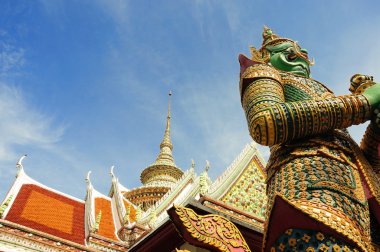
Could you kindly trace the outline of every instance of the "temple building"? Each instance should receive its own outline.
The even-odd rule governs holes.
[[[236,251],[260,251],[262,245],[266,199],[265,175],[263,171],[266,163],[253,142],[246,145],[241,152],[214,182],[208,176],[209,165],[207,161],[202,174],[196,175],[194,162],[186,171],[175,164],[173,153],[173,146],[170,135],[170,124],[171,116],[169,99],[169,104],[165,130],[159,153],[155,161],[141,172],[141,187],[128,190],[120,181],[125,183],[124,179],[116,177],[113,166],[110,170],[110,190],[108,194],[97,191],[91,181],[89,171],[84,184],[88,189],[83,201],[47,186],[28,176],[22,164],[23,156],[17,164],[16,179],[1,203],[0,208],[0,251],[195,251]],[[205,229],[197,229],[203,225]]]

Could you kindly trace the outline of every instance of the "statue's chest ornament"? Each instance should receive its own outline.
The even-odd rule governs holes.
[[[290,102],[295,101],[311,99],[324,99],[334,97],[334,94],[321,83],[314,80],[301,77],[293,75],[286,73],[281,73],[282,81],[284,85],[285,97],[286,101]]]

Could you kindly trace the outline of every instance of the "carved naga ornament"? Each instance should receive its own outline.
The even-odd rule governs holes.
[[[176,227],[188,242],[194,245],[215,251],[224,252],[251,252],[244,238],[239,230],[232,222],[220,215],[210,214],[201,216],[195,213],[192,209],[178,206],[174,206],[169,212],[170,217],[173,221]]]

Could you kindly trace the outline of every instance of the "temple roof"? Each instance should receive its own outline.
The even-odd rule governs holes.
[[[80,244],[84,245],[85,235],[84,215],[85,211],[84,201],[75,198],[57,191],[39,183],[29,177],[23,171],[18,174],[17,178],[4,201],[8,201],[8,205],[2,215],[3,219],[49,234]]]
[[[116,234],[117,232],[114,219],[115,214],[112,208],[112,199],[95,191],[94,196],[94,215],[96,223],[96,229],[97,227],[96,233],[101,236],[114,240],[119,241],[119,240]]]
[[[206,161],[206,168],[198,177],[194,173],[194,168],[195,164],[193,164],[167,193],[142,215],[141,223],[147,223],[151,215],[156,215],[155,226],[159,225],[168,217],[166,210],[173,204],[181,205],[189,200],[200,197],[196,195],[202,194],[212,198],[217,204],[212,203],[210,206],[224,212],[252,225],[263,228],[265,203],[265,176],[263,172],[265,162],[253,142],[245,146],[245,147],[238,156],[217,180],[212,184],[207,175],[209,165]],[[207,205],[212,201],[208,200]]]
[[[157,247],[161,251],[176,251],[180,246],[184,239],[183,233],[183,229],[177,229],[173,222],[173,215],[171,214],[171,221],[168,217],[163,221],[161,225],[145,236],[144,239],[139,241],[131,247],[129,251],[134,252],[157,251]],[[252,251],[261,251],[262,248],[263,230],[250,223],[245,222],[232,216],[228,216],[228,219],[236,225],[241,233],[244,237]],[[220,211],[217,209],[206,206],[199,202],[194,200],[190,200],[181,204],[186,207],[193,209],[198,214],[202,215],[211,214],[215,214],[223,216],[226,216],[225,212]],[[208,251],[196,247],[193,251]],[[168,212],[172,212],[173,207],[169,207]],[[205,240],[209,241],[211,240],[207,239]],[[210,230],[215,230],[211,228]]]
[[[266,205],[266,198],[265,175],[263,171],[265,166],[265,162],[259,152],[256,148],[253,142],[251,144],[247,145],[239,155],[225,171],[211,186],[208,192],[209,196],[250,214],[254,215],[259,218],[264,219],[264,213]]]
[[[21,188],[5,219],[25,226],[75,242],[80,244],[84,244],[84,206],[83,202],[78,202],[38,186],[31,184],[24,184]]]
[[[122,227],[136,222],[136,207],[121,195],[120,189],[127,189],[124,187],[119,187],[116,177],[113,176],[112,181],[114,189],[111,197],[106,196],[93,188],[88,174],[86,179],[87,185],[87,192],[85,201],[73,197],[46,186],[32,179],[25,173],[21,164],[18,164],[20,169],[13,184],[6,197],[1,204],[0,211],[0,218],[21,228],[29,228],[47,234],[47,239],[51,239],[48,235],[50,235],[57,241],[68,243],[70,242],[87,247],[95,244],[104,248],[111,249],[120,249],[125,250],[126,246],[118,235],[118,231]]]
[[[255,227],[261,231],[264,222],[263,211],[265,205],[264,168],[265,163],[253,143],[247,145],[234,161],[213,184],[207,174],[209,167],[208,161],[205,169],[198,177],[194,172],[195,163],[177,180],[171,186],[165,187],[149,184],[130,190],[120,184],[111,167],[112,186],[108,196],[101,193],[94,189],[90,180],[90,171],[86,179],[87,191],[85,201],[73,197],[48,187],[32,179],[26,175],[20,162],[17,166],[20,168],[15,181],[1,205],[0,210],[1,221],[11,223],[21,228],[28,228],[46,234],[46,238],[56,243],[77,244],[68,246],[82,246],[87,249],[100,248],[111,251],[122,251],[131,246],[134,242],[161,225],[168,219],[167,209],[174,204],[181,205],[193,199],[200,200],[202,204]],[[137,199],[128,196],[132,195],[147,200],[164,187],[164,194],[152,200],[147,209],[138,208],[136,203]],[[166,130],[161,148],[170,148],[170,137]],[[158,176],[166,166],[156,166],[158,174],[152,173]],[[169,108],[168,118],[170,118],[170,106]],[[167,129],[171,128],[167,124]]]

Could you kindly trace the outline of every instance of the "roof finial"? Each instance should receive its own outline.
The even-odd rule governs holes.
[[[88,190],[91,186],[91,184],[90,177],[91,171],[88,171],[87,175],[85,179],[87,186]]]
[[[20,158],[16,164],[16,168],[18,169],[16,176],[17,177],[18,177],[20,173],[24,171],[22,163],[23,159],[24,159],[28,156],[26,154],[24,155]]]
[[[114,166],[113,164],[110,168],[110,170],[109,174],[111,175],[112,179],[112,180],[116,179],[116,178],[113,171],[114,170]]]
[[[209,180],[208,173],[207,175],[210,165],[210,164],[208,160],[206,160],[206,164],[205,171],[204,171],[201,173],[199,182],[200,188],[200,194],[204,195],[207,194],[209,187]]]
[[[195,169],[193,168],[195,168],[195,163],[194,159],[191,159],[191,168]]]
[[[210,167],[210,163],[207,159],[206,162],[206,166],[205,169],[207,173]]]
[[[87,181],[85,182],[90,182],[90,175],[92,172],[93,171],[88,171],[87,175],[85,180]]]

